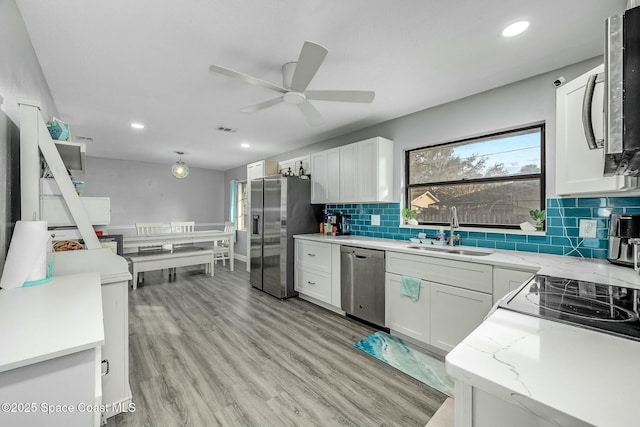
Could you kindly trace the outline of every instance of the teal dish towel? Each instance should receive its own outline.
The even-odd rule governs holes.
[[[419,297],[420,293],[421,279],[407,276],[402,276],[401,280],[400,289],[400,294],[410,297],[413,301],[417,301]]]

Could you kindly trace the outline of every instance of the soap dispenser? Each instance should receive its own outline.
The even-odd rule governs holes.
[[[437,234],[437,239],[438,241],[442,241],[446,240],[446,236],[445,234],[444,227],[441,226]]]

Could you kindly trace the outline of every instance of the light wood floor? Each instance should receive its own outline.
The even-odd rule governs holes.
[[[107,426],[419,426],[423,427],[445,399],[445,395],[354,348],[353,343],[375,331],[371,328],[297,298],[281,301],[251,287],[243,263],[236,263],[235,273],[229,272],[228,267],[217,266],[214,279],[193,268],[178,268],[178,281],[168,282],[166,272],[145,272],[145,284],[129,294],[130,350],[130,377],[136,412],[111,417]]]

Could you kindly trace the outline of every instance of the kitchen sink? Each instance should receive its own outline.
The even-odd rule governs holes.
[[[405,247],[408,249],[416,249],[435,252],[447,253],[460,255],[477,256],[484,256],[491,255],[494,251],[482,251],[463,248],[430,246],[409,245]]]

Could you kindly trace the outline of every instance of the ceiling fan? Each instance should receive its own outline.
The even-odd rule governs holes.
[[[281,94],[277,97],[242,109],[241,112],[253,113],[283,102],[296,105],[302,113],[308,123],[312,126],[318,126],[324,122],[322,115],[308,100],[314,100],[359,103],[371,103],[375,97],[375,92],[371,91],[337,90],[314,90],[306,91],[307,87],[317,72],[328,52],[326,48],[318,44],[305,40],[297,62],[290,62],[283,65],[283,83],[282,87],[254,77],[216,65],[211,65],[208,69],[212,72],[228,76],[244,82],[272,90]]]

